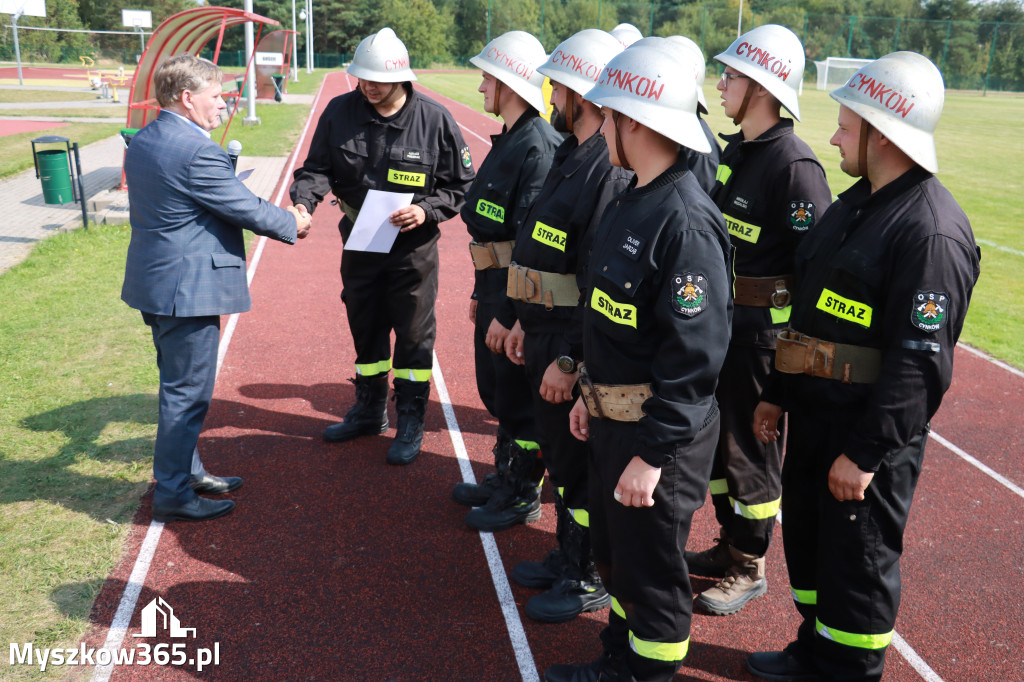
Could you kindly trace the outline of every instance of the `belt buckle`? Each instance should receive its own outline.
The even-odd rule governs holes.
[[[584,397],[584,402],[587,406],[589,411],[590,405],[585,396],[589,395],[593,403],[595,412],[597,417],[603,419],[605,418],[597,391],[590,378],[585,366],[579,367],[579,381],[582,387],[584,387],[588,390],[580,392]]]
[[[771,305],[777,309],[782,309],[789,305],[791,301],[791,294],[787,287],[784,280],[777,280],[775,286],[775,291],[772,292],[769,298]],[[780,300],[776,300],[778,296]]]

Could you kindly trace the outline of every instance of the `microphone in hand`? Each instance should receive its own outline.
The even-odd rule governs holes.
[[[232,164],[233,169],[237,169],[237,162],[242,150],[242,144],[236,140],[230,140],[227,145],[226,149]]]

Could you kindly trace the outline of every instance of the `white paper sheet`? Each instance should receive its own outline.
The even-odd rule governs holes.
[[[414,196],[414,193],[395,193],[376,190],[369,190],[356,219],[353,230],[344,247],[349,250],[383,253],[389,252],[401,228],[390,223],[389,216],[396,211],[410,205]]]

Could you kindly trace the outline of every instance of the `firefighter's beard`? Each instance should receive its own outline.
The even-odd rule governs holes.
[[[573,132],[568,129],[566,116],[564,110],[558,107],[553,105],[551,117],[551,124],[556,131],[563,133]]]

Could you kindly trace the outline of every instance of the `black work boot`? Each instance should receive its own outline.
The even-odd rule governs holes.
[[[556,521],[556,539],[558,546],[547,553],[542,561],[526,561],[520,562],[514,566],[510,573],[510,578],[523,587],[548,590],[553,587],[558,580],[567,575],[569,571],[566,555],[563,549],[567,542],[569,514],[560,495],[556,494],[555,499]]]
[[[567,526],[566,542],[563,548],[569,572],[555,583],[551,589],[530,599],[526,604],[525,612],[528,617],[542,622],[555,623],[566,622],[585,612],[595,611],[610,605],[611,597],[605,589],[591,556],[590,529],[580,525],[571,516],[567,515]]]
[[[385,373],[368,377],[358,376],[354,379],[350,379],[356,388],[356,404],[345,414],[344,421],[327,427],[322,434],[325,441],[332,442],[343,442],[365,435],[373,435],[386,432],[389,426],[387,414],[388,375]]]
[[[552,665],[544,671],[544,682],[623,682],[632,679],[624,655],[620,653],[613,653],[606,650],[599,659],[585,665]]]
[[[535,522],[541,518],[540,485],[534,477],[537,468],[538,452],[525,450],[514,441],[509,445],[510,461],[508,479],[482,507],[475,507],[466,513],[465,522],[471,527],[481,531],[494,532],[507,529],[518,524]]]
[[[452,491],[452,499],[460,504],[471,507],[477,507],[485,505],[492,495],[501,487],[502,483],[508,476],[509,462],[509,445],[512,441],[505,432],[499,428],[496,442],[492,449],[495,463],[496,471],[486,475],[481,483],[474,483],[462,482],[455,485]]]
[[[721,528],[720,535],[715,541],[715,546],[700,552],[684,551],[689,573],[693,575],[713,577],[724,577],[729,569],[733,566],[735,562],[730,551],[732,541],[725,529]]]
[[[430,382],[418,382],[395,378],[394,382],[397,417],[396,436],[388,451],[386,459],[387,464],[404,465],[412,463],[419,454],[422,442],[425,413],[430,390]]]

